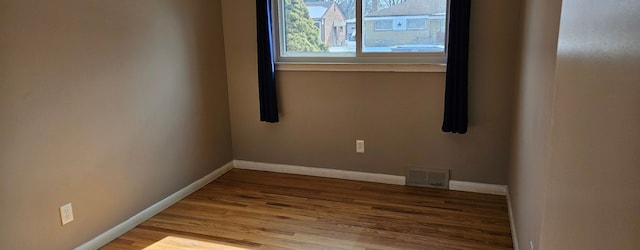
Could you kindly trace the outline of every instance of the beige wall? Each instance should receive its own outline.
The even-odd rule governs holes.
[[[561,1],[551,0],[528,0],[524,6],[524,13],[522,55],[519,92],[516,97],[519,101],[514,132],[514,140],[512,154],[512,164],[509,170],[509,188],[520,249],[529,249],[529,242],[533,240],[534,246],[538,246],[539,242],[546,181],[551,149],[551,124],[555,74],[557,44],[560,16]]]
[[[547,189],[540,249],[640,249],[640,82],[640,46],[639,17],[640,1],[593,0],[586,2],[582,0],[563,0],[558,48],[556,80],[556,93],[553,117],[552,155],[547,180]]]
[[[513,96],[516,77],[520,22],[520,1],[502,0],[490,0],[473,3],[472,12],[470,79],[470,129],[467,135],[453,135],[440,132],[443,108],[444,73],[294,72],[279,72],[278,83],[282,122],[275,124],[260,123],[256,69],[255,26],[255,2],[248,0],[222,0],[234,155],[236,159],[244,160],[401,175],[409,165],[452,169],[452,179],[490,183],[506,184],[513,113]],[[355,139],[365,139],[366,154],[355,154]]]
[[[70,249],[96,236],[230,161],[232,157],[220,5],[218,1],[154,0],[70,0],[48,1],[26,0],[0,0],[0,249]],[[68,201],[72,201],[76,220],[64,226],[60,225],[58,207]]]
[[[637,81],[640,77],[639,67],[640,49],[636,43],[640,40],[637,30],[640,20],[636,13],[640,6],[638,1],[619,2],[614,0],[585,2],[576,0],[552,1],[536,1],[526,3],[518,115],[516,121],[513,158],[509,182],[520,248],[529,250],[529,241],[533,241],[536,249],[640,249],[640,173],[638,153],[640,146],[640,86]]]

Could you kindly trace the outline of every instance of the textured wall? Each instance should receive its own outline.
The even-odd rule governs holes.
[[[555,86],[555,73],[557,44],[560,16],[561,1],[551,0],[529,0],[524,7],[524,16],[521,71],[519,92],[517,97],[519,101],[514,132],[514,140],[512,154],[512,165],[509,172],[509,188],[519,242],[520,249],[529,249],[529,241],[533,241],[535,247],[539,245],[540,231],[542,220],[545,188],[551,150],[551,140],[552,108]]]
[[[563,0],[558,47],[556,79],[556,93],[553,117],[552,140],[552,155],[549,169],[540,249],[640,249],[640,124],[640,52],[638,28],[640,24],[640,1],[592,0]]]
[[[0,212],[0,249],[70,249],[87,241],[214,170],[232,159],[224,51],[221,22],[220,3],[216,1],[176,0],[70,0],[48,1],[26,0],[0,0]],[[61,227],[58,211],[59,205],[72,201],[76,220]]]

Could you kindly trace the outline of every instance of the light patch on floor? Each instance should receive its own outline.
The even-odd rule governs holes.
[[[203,249],[211,250],[209,249],[224,250],[247,250],[246,248],[242,248],[231,246],[226,245],[218,243],[179,237],[173,236],[168,236],[143,249],[148,250],[169,250],[186,249],[193,250]]]

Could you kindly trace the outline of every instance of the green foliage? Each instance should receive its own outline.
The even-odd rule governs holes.
[[[286,50],[289,52],[324,52],[328,51],[328,47],[321,41],[319,35],[320,31],[314,24],[314,22],[303,0],[285,0],[285,19],[286,27],[285,31],[286,37]]]

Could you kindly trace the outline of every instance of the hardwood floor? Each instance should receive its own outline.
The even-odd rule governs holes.
[[[103,249],[337,249],[513,249],[506,201],[504,196],[490,195],[323,178],[234,169],[218,179],[103,247]]]

